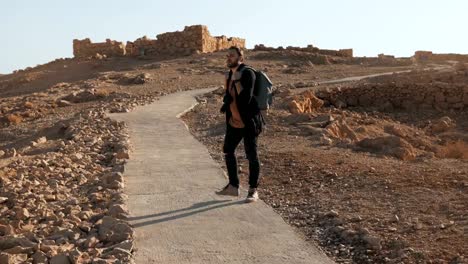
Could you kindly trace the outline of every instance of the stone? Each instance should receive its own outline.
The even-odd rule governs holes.
[[[335,106],[335,107],[339,109],[344,108],[348,107],[347,106],[347,103],[339,99],[336,100],[331,103]]]
[[[97,99],[98,98],[94,93],[94,92],[87,90],[83,90],[85,91],[75,92],[74,92],[63,98],[60,100],[63,100],[75,103],[79,103],[92,101]]]
[[[380,238],[367,234],[362,237],[362,240],[366,243],[368,248],[370,249],[377,250],[381,250],[382,246],[381,247],[381,242]]]
[[[42,144],[47,142],[47,138],[45,137],[40,137],[39,140],[38,138],[36,142],[39,144]]]
[[[415,152],[413,147],[408,142],[401,138],[397,136],[385,136],[373,138],[366,138],[361,140],[357,142],[357,146],[367,150],[378,152],[386,155],[390,155],[402,160],[411,160],[415,158]]]
[[[104,59],[104,56],[98,53],[97,53],[92,57],[95,59],[100,60]]]
[[[339,215],[339,213],[338,212],[334,210],[331,210],[325,214],[327,217],[338,217]]]
[[[30,216],[29,212],[27,208],[18,208],[16,211],[16,218],[21,220],[29,218]]]
[[[314,93],[310,91],[308,91],[296,97],[291,101],[289,102],[288,107],[290,112],[294,114],[307,113],[311,113],[315,112],[315,110],[323,106],[324,105],[324,101],[316,97]]]
[[[16,246],[29,247],[33,247],[37,244],[24,237],[16,237],[12,235],[8,235],[10,236],[6,236],[0,237],[0,250],[4,250],[12,248]]]
[[[128,212],[124,205],[118,204],[113,204],[109,209],[109,215],[116,218],[126,218],[128,214]]]
[[[13,255],[5,253],[1,252],[3,253],[0,253],[0,264],[15,264],[22,263],[26,262],[28,258],[27,254],[19,254]]]
[[[57,103],[58,106],[61,107],[71,106],[74,104],[66,100],[58,100]]]
[[[110,259],[105,259],[99,258],[95,257],[97,258],[93,258],[92,262],[90,263],[95,264],[111,264],[116,262]]]
[[[449,117],[446,116],[439,119],[429,126],[430,131],[435,134],[440,133],[446,132],[456,127],[456,125],[454,121]]]
[[[68,256],[64,254],[59,254],[61,255],[57,255],[51,258],[49,263],[52,264],[71,264],[71,262]]]
[[[320,144],[327,146],[329,146],[333,144],[333,140],[328,137],[324,135],[323,134],[320,138]]]
[[[14,228],[10,225],[1,225],[0,223],[0,236],[4,236],[14,234]]]
[[[46,255],[46,254],[39,250],[32,255],[33,263],[34,264],[48,264],[48,259]]]
[[[116,248],[117,248],[125,250],[131,252],[133,249],[133,241],[129,240],[124,240],[126,241],[122,241],[122,242],[112,246],[112,247],[109,248],[113,248],[111,249]]]
[[[329,114],[324,114],[313,118],[308,122],[306,123],[312,126],[317,127],[323,128],[329,125],[330,124],[335,120],[333,116]]]
[[[128,263],[131,260],[132,256],[131,252],[120,248],[115,248],[103,254],[103,257],[107,257],[106,258],[111,256],[116,258],[120,260],[124,263]]]
[[[10,254],[27,254],[29,255],[33,253],[33,249],[32,247],[28,247],[16,246],[15,247],[3,250],[3,252]]]
[[[350,97],[346,98],[346,104],[349,106],[358,106],[358,98],[354,96],[348,96]]]
[[[87,220],[91,218],[94,214],[92,211],[81,211],[78,215],[78,217],[82,220]]]
[[[89,254],[86,252],[81,252],[77,249],[75,248],[74,250],[69,253],[69,257],[72,263],[75,264],[81,264],[90,263],[91,261]]]
[[[129,155],[128,151],[120,150],[122,151],[117,152],[115,156],[115,158],[120,159],[128,159],[130,158]]]
[[[95,236],[91,236],[89,237],[82,243],[83,247],[88,248],[92,248],[96,247],[96,245],[100,242],[98,238]]]
[[[4,157],[9,158],[13,158],[17,156],[17,152],[15,148],[10,148],[12,149],[7,149],[9,150],[5,151]]]
[[[327,131],[329,137],[339,139],[349,139],[353,141],[358,141],[359,137],[344,120],[340,120],[330,123],[326,128],[326,133]]]
[[[79,161],[79,160],[83,159],[83,154],[79,153],[76,153],[71,156],[73,157],[75,161]]]
[[[384,129],[385,132],[396,136],[402,137],[406,137],[406,133],[403,131],[401,126],[393,125],[387,125],[389,126],[385,126]]]
[[[131,81],[133,84],[143,84],[149,81],[151,75],[147,73],[143,73],[138,75]]]
[[[133,238],[133,231],[131,227],[125,222],[114,218],[109,216],[105,216],[101,221],[102,221],[99,227],[98,233],[99,235],[99,239],[103,241],[110,242],[118,243]]]
[[[108,188],[115,189],[120,189],[124,187],[124,182],[122,173],[118,172],[112,172],[114,173],[110,173],[104,176],[104,182]]]
[[[0,197],[0,204],[4,203],[4,202],[8,201],[8,198],[6,197]]]

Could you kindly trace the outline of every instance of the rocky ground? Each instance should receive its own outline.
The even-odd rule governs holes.
[[[177,91],[210,87],[220,87],[223,83],[224,53],[194,55],[176,59],[150,58],[92,58],[84,60],[62,59],[46,64],[0,76],[0,263],[125,263],[131,263],[133,250],[133,228],[126,223],[125,196],[122,191],[125,183],[121,173],[126,160],[131,156],[131,147],[124,124],[108,119],[105,112],[129,112],[136,106],[157,101],[158,97]],[[459,160],[440,160],[436,158],[409,165],[399,160],[355,152],[346,147],[336,146],[332,139],[331,145],[315,146],[317,142],[302,128],[304,116],[290,114],[286,103],[290,100],[285,98],[284,107],[273,111],[269,117],[269,126],[261,145],[265,176],[262,196],[291,223],[317,241],[333,255],[359,263],[359,259],[351,255],[370,259],[383,249],[351,248],[354,244],[343,241],[341,246],[335,243],[339,233],[331,233],[330,224],[336,229],[345,228],[356,233],[350,237],[382,246],[385,251],[387,242],[375,243],[376,239],[384,240],[375,229],[382,223],[396,229],[392,237],[400,237],[401,228],[419,222],[413,233],[430,235],[433,226],[439,226],[436,239],[442,246],[439,252],[430,247],[416,247],[410,252],[406,241],[400,246],[403,256],[436,256],[443,259],[462,246],[462,240],[453,240],[453,234],[464,220],[457,214],[466,204],[460,202],[466,193],[466,164]],[[410,69],[416,66],[346,64],[331,60],[332,64],[316,65],[296,54],[292,56],[261,52],[251,52],[248,58],[252,65],[265,71],[282,89],[298,91],[315,86],[319,81],[344,77]],[[217,113],[219,93],[206,97],[206,102],[187,117],[195,134],[208,145],[214,157],[221,160],[218,152],[223,132],[221,118]],[[377,215],[386,207],[378,203],[370,203],[371,196],[376,200],[391,197],[401,205],[400,211],[387,212],[390,218],[397,215],[399,220],[390,224],[379,217],[373,220],[370,216]],[[415,175],[413,184],[426,196],[416,196],[411,186],[406,186],[404,191],[392,185],[400,184],[397,167],[406,168],[408,175]],[[416,198],[435,199],[437,203],[427,207],[447,216],[442,223],[431,218],[431,211],[417,211],[424,208]],[[447,176],[435,190],[431,184],[424,187],[419,179],[432,179],[437,172]],[[355,226],[340,225],[340,220],[347,224],[348,211],[354,211],[357,221]],[[370,196],[384,186],[395,188],[399,192]],[[337,113],[323,109],[322,113],[338,119]],[[463,116],[452,116],[449,122],[458,122]],[[448,239],[455,241],[452,247],[448,247]],[[343,209],[340,204],[352,204]],[[355,115],[368,115],[365,111]],[[368,229],[352,229],[361,226]],[[416,175],[415,170],[424,172]]]
[[[466,253],[468,222],[468,121],[468,112],[435,110],[419,111],[408,111],[404,109],[380,109],[376,107],[351,107],[337,108],[329,102],[316,98],[324,91],[338,89],[337,85],[323,85],[305,89],[281,86],[275,91],[275,104],[267,116],[267,129],[260,139],[260,153],[262,168],[261,198],[275,209],[287,221],[310,239],[319,243],[329,255],[339,263],[466,263]],[[224,130],[224,118],[219,112],[223,92],[222,88],[199,99],[201,104],[184,117],[194,135],[207,145],[213,157],[224,166],[221,150]],[[416,85],[421,76],[432,76],[449,84],[458,80],[459,73],[452,71],[442,73],[447,78],[440,78],[438,71],[408,73],[371,79],[353,84],[340,84],[339,90],[348,85],[358,89],[373,83],[392,85],[396,80]],[[248,166],[241,148],[238,152],[244,186],[247,186]]]

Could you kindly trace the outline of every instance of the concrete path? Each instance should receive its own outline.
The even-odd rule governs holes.
[[[125,169],[125,191],[129,196],[130,221],[136,230],[136,264],[157,263],[169,264],[252,263],[273,264],[294,263],[334,263],[310,243],[305,241],[268,206],[261,201],[251,204],[244,204],[245,190],[240,199],[228,199],[213,193],[228,182],[218,164],[212,160],[206,148],[191,135],[184,124],[177,116],[196,104],[195,95],[208,92],[210,90],[197,90],[169,95],[150,105],[140,107],[131,113],[121,114],[112,114],[111,117],[128,123],[134,151]]]

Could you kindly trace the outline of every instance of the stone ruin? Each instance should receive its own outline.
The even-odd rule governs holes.
[[[451,61],[468,62],[468,54],[436,54],[431,51],[416,51],[413,57],[412,57],[415,62],[421,62],[419,63],[430,62],[440,62]]]
[[[401,109],[410,111],[433,110],[443,111],[452,110],[456,111],[468,109],[468,71],[466,67],[465,69],[459,69],[453,72],[442,72],[438,73],[433,71],[404,73],[391,76],[376,77],[364,83],[348,86],[333,88],[317,92],[317,97],[328,102],[338,108],[351,107],[367,107],[376,108],[381,111],[392,111],[396,109]],[[399,75],[403,76],[401,80],[397,80]]]
[[[75,58],[86,58],[98,55],[110,57],[127,56],[135,57],[136,56],[148,55],[152,56],[165,55],[173,56],[176,55],[189,55],[195,53],[205,53],[218,51],[227,49],[231,46],[238,46],[245,49],[245,39],[237,38],[233,37],[228,39],[225,35],[212,37],[206,25],[195,25],[191,26],[186,26],[183,31],[170,32],[157,35],[155,39],[151,39],[145,36],[134,41],[128,41],[125,45],[124,43],[107,39],[104,43],[92,43],[89,38],[82,40],[73,39],[73,52]]]
[[[104,55],[108,57],[123,56],[125,55],[125,45],[123,42],[113,41],[115,40],[106,39],[106,42],[100,43],[92,43],[90,39],[87,38],[82,40],[73,39],[73,51],[74,57],[79,58],[91,57],[97,54]]]
[[[311,45],[306,46],[308,47],[297,47],[289,46],[285,48],[281,47],[281,46],[277,48],[269,47],[268,47],[263,44],[258,44],[260,45],[255,45],[254,50],[259,51],[279,51],[284,50],[293,51],[297,51],[313,53],[324,55],[340,57],[351,58],[353,57],[353,49],[327,50],[329,49],[320,49]]]

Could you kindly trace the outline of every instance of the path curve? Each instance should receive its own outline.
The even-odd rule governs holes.
[[[139,107],[131,113],[109,115],[114,119],[127,122],[134,151],[125,168],[125,192],[129,197],[128,204],[130,215],[129,219],[136,231],[136,252],[135,256],[137,264],[154,263],[175,264],[248,263],[277,264],[334,263],[321,252],[312,243],[307,242],[267,205],[261,201],[251,204],[246,204],[242,201],[246,194],[243,189],[241,199],[228,199],[215,195],[215,191],[227,182],[219,165],[211,158],[207,149],[190,134],[185,125],[177,116],[197,104],[194,96],[208,92],[212,89],[205,89],[171,94],[150,105]]]

